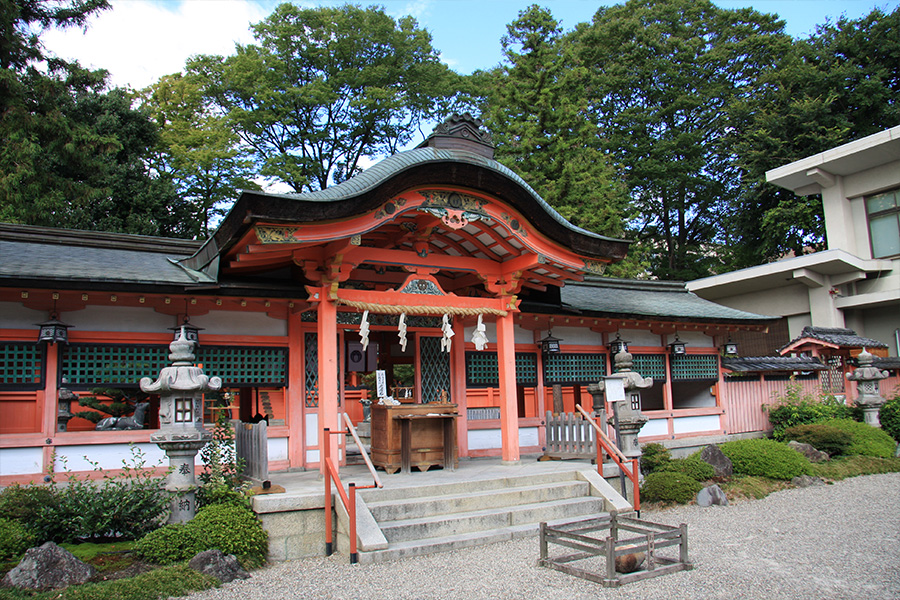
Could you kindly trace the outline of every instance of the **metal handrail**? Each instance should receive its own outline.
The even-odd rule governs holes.
[[[580,405],[576,405],[576,407],[597,432],[597,463],[598,473],[602,476],[602,471],[603,465],[602,454],[604,450],[607,452],[620,469],[631,481],[633,486],[634,510],[640,515],[639,469],[639,460],[636,458],[632,459],[628,459],[600,427],[589,413],[584,410]],[[625,466],[624,462],[630,462],[632,466],[630,470]]]
[[[339,476],[339,469],[331,458],[331,435],[346,435],[346,430],[332,431],[328,428],[324,428],[323,445],[323,461],[325,465],[325,516],[326,544],[325,553],[327,557],[333,554],[334,545],[333,539],[332,500],[331,485],[333,481],[337,487],[339,497],[348,513],[350,548],[350,564],[358,564],[356,514],[356,494],[359,489],[381,488],[383,485],[377,475],[365,449],[362,445],[351,422],[344,412],[349,431],[357,443],[374,480],[373,485],[363,486],[357,486],[354,482],[348,483],[348,491],[345,492]]]

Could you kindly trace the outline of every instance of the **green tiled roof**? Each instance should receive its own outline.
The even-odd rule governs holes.
[[[776,320],[778,317],[760,315],[723,306],[703,299],[687,290],[682,282],[655,281],[639,281],[604,278],[589,278],[582,282],[568,283],[560,290],[562,306],[576,312],[631,318],[655,318],[726,322],[760,322]]]
[[[7,225],[0,225],[0,280],[46,280],[129,283],[188,285],[198,283],[211,283],[215,280],[204,274],[188,270],[176,263],[199,247],[197,242],[161,238]]]

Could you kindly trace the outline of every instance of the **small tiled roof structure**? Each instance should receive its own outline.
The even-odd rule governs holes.
[[[705,300],[686,289],[684,282],[666,281],[642,281],[595,277],[587,276],[583,282],[569,282],[559,291],[562,307],[574,313],[595,316],[616,316],[621,318],[650,319],[659,318],[697,322],[710,322],[738,324],[763,324],[777,320],[779,317],[771,317],[734,309]]]
[[[721,366],[734,372],[753,372],[788,371],[792,372],[819,371],[829,369],[816,357],[781,357],[765,356],[763,357],[723,357]]]
[[[801,335],[778,350],[781,355],[796,351],[803,346],[809,345],[835,349],[850,348],[888,348],[887,344],[874,339],[861,337],[855,331],[845,328],[830,328],[807,326],[801,331]]]

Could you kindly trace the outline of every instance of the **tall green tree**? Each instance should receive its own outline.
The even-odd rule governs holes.
[[[482,116],[495,141],[495,158],[517,172],[552,206],[570,222],[587,230],[614,237],[625,236],[629,201],[627,190],[601,149],[597,128],[588,118],[586,90],[587,70],[579,64],[561,26],[548,9],[532,5],[519,13],[518,18],[507,26],[507,33],[501,40],[504,63],[490,72],[474,74],[473,79],[482,89]],[[628,269],[616,267],[616,274],[640,274],[641,268],[632,260]]]
[[[143,112],[132,109],[130,96],[121,90],[106,91],[106,72],[90,71],[45,53],[38,36],[45,28],[82,26],[92,13],[109,7],[107,0],[16,0],[3,2],[0,16],[0,140],[0,219],[24,224],[106,230],[159,235],[182,235],[178,199],[168,182],[154,177],[147,165],[148,150],[155,144],[156,129]]]
[[[251,150],[261,175],[289,184],[297,192],[321,189],[361,172],[364,158],[391,154],[410,141],[421,124],[438,117],[455,75],[440,61],[428,34],[409,16],[396,21],[379,9],[348,6],[309,9],[283,3],[266,19],[252,27],[258,44],[238,47],[235,55],[228,57],[202,56],[189,63],[189,70],[208,79],[207,93],[226,114],[233,128]]]
[[[722,225],[736,213],[735,202],[740,190],[740,173],[734,163],[734,149],[729,145],[730,111],[753,95],[755,80],[776,67],[778,59],[792,44],[776,17],[748,9],[724,10],[705,0],[630,0],[624,4],[600,9],[589,24],[579,26],[572,36],[581,62],[592,71],[587,91],[592,119],[600,133],[601,148],[622,164],[626,181],[640,214],[637,223],[640,239],[653,249],[652,272],[662,278],[690,279],[723,269],[726,258],[721,251],[729,242]]]
[[[889,13],[876,9],[860,19],[850,20],[843,17],[834,23],[820,26],[814,34],[795,43],[782,59],[778,69],[762,74],[753,98],[735,111],[734,143],[744,184],[740,202],[741,210],[733,220],[736,252],[734,266],[741,267],[759,264],[789,253],[799,255],[826,247],[821,195],[799,196],[765,182],[765,172],[791,162],[880,131],[900,123],[900,7]]]
[[[145,108],[160,129],[158,151],[154,157],[153,166],[171,180],[190,213],[188,223],[190,234],[195,238],[207,236],[218,218],[225,214],[242,189],[261,189],[253,180],[255,174],[254,165],[240,146],[240,139],[229,125],[225,117],[209,104],[203,94],[201,83],[196,76],[176,74],[164,77],[143,92]]]

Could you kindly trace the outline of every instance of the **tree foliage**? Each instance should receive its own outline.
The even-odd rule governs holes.
[[[409,16],[396,21],[380,9],[351,6],[306,9],[290,4],[280,4],[269,17],[252,27],[258,44],[238,47],[235,55],[229,57],[201,56],[189,63],[189,71],[207,79],[206,93],[227,116],[230,124],[250,150],[261,175],[290,185],[297,192],[321,189],[361,172],[364,158],[393,153],[412,139],[420,124],[437,116],[453,76],[431,45],[430,36]]]
[[[109,6],[105,0],[73,0],[65,3],[46,0],[16,0],[3,6],[0,51],[0,136],[4,141],[0,154],[0,216],[2,220],[26,224],[158,235],[180,235],[181,204],[169,182],[154,176],[147,165],[148,149],[155,146],[157,131],[143,112],[133,109],[130,95],[119,89],[106,91],[106,72],[87,70],[44,53],[38,36],[42,28],[82,25],[91,14]]]
[[[587,118],[588,100],[585,93],[586,69],[580,65],[560,26],[548,9],[533,5],[519,13],[518,18],[507,26],[507,33],[501,40],[505,63],[491,72],[476,74],[484,94],[483,117],[496,142],[495,158],[519,173],[546,201],[571,223],[593,232],[616,237],[624,235],[629,201],[627,191],[601,148],[596,128]]]
[[[706,1],[682,0],[630,0],[624,4],[599,9],[591,24],[579,26],[573,36],[581,60],[592,73],[587,88],[592,120],[601,133],[601,147],[620,163],[639,214],[640,237],[653,247],[653,272],[662,278],[691,279],[724,268],[716,249],[728,242],[721,225],[733,215],[740,186],[740,174],[734,163],[734,152],[729,144],[730,110],[753,95],[755,80],[777,67],[777,60],[790,46],[790,40],[783,32],[783,24],[774,17],[748,9],[723,10]]]
[[[733,222],[737,252],[733,266],[740,267],[758,264],[791,252],[797,255],[826,248],[825,229],[820,195],[799,196],[765,182],[766,171],[880,131],[900,122],[900,7],[887,14],[878,9],[857,20],[839,19],[836,23],[820,26],[812,36],[794,43],[781,59],[778,69],[764,73],[757,82],[757,91],[749,101],[735,111],[734,143],[743,175],[744,186],[740,201],[741,210]]]

